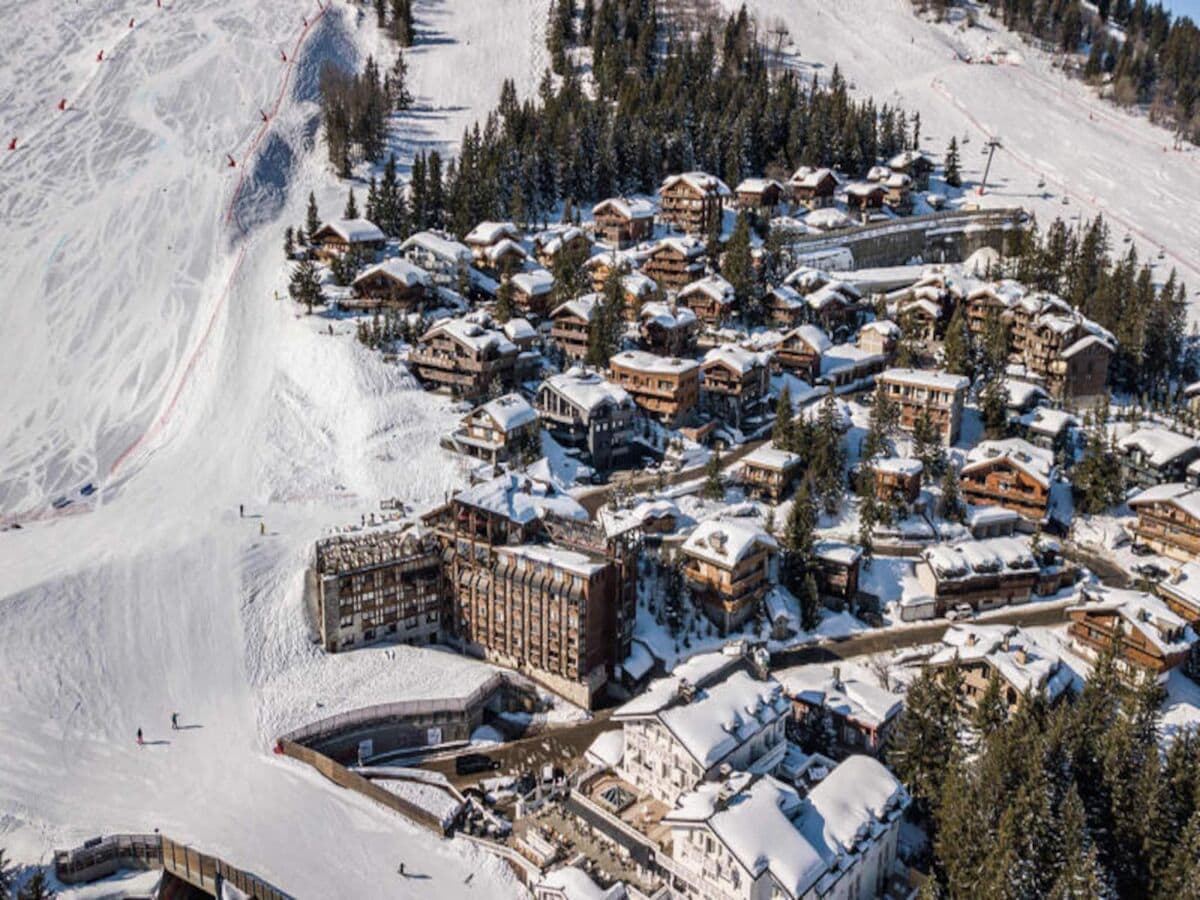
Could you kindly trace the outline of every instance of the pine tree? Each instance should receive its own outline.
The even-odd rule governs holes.
[[[972,362],[971,336],[963,310],[964,303],[957,304],[948,324],[943,343],[944,367],[949,373],[971,377],[974,373]]]
[[[1005,437],[1008,425],[1008,409],[1009,393],[1002,373],[992,372],[987,375],[979,396],[980,412],[987,437],[992,439]]]
[[[793,446],[793,414],[790,391],[785,383],[777,399],[776,410],[776,415],[772,431],[772,443],[781,450],[791,451]]]
[[[957,188],[962,186],[960,167],[959,152],[956,137],[952,136],[949,143],[944,160],[944,180],[948,186]]]
[[[845,461],[845,452],[841,442],[836,403],[833,394],[829,393],[824,398],[819,409],[811,444],[812,449],[810,470],[816,495],[827,513],[834,514],[843,498],[845,485],[843,472]]]
[[[886,761],[909,788],[916,803],[926,814],[937,806],[942,794],[942,782],[947,770],[947,763],[955,758],[958,748],[959,717],[956,702],[939,678],[938,671],[925,666],[910,685],[906,695],[905,708],[885,751]]]
[[[1085,514],[1096,514],[1121,501],[1124,493],[1124,483],[1119,461],[1105,427],[1106,402],[1096,409],[1086,429],[1084,454],[1072,473],[1072,483],[1077,505]]]
[[[941,483],[942,505],[942,514],[948,521],[961,522],[965,518],[966,510],[959,489],[959,476],[954,467],[947,465]]]
[[[1058,813],[1059,852],[1058,867],[1048,894],[1048,900],[1108,900],[1114,896],[1088,831],[1084,805],[1076,788],[1072,783]]]
[[[880,383],[876,387],[869,416],[868,430],[862,448],[862,461],[867,463],[879,456],[889,455],[892,448],[892,437],[899,423],[899,408],[890,398],[884,385]]]
[[[879,503],[871,470],[867,469],[859,480],[858,534],[857,539],[862,555],[864,567],[869,569],[873,558],[873,531],[880,518]]]
[[[346,219],[355,219],[359,218],[359,212],[353,188],[349,188],[347,203],[342,216]]]
[[[923,407],[914,421],[912,432],[913,456],[922,463],[922,479],[925,484],[930,484],[944,473],[947,463],[946,452],[942,442],[941,434],[932,419],[928,408]]]
[[[746,322],[756,325],[760,317],[755,295],[756,286],[753,261],[751,253],[750,226],[748,214],[743,212],[738,215],[733,232],[726,246],[724,255],[721,261],[721,274],[733,287],[736,307]]]
[[[0,898],[7,898],[11,896],[13,885],[13,868],[9,863],[4,848],[0,848]]]
[[[513,317],[513,290],[511,279],[506,276],[501,279],[498,289],[494,317],[501,324],[508,322]]]
[[[17,900],[53,900],[57,895],[47,884],[45,872],[39,868],[17,894]]]
[[[705,499],[714,500],[719,500],[723,499],[725,491],[721,476],[721,460],[719,450],[714,450],[706,465],[705,472],[705,480],[702,490],[702,495]]]
[[[1170,857],[1169,863],[1158,881],[1157,895],[1164,898],[1179,898],[1179,900],[1200,900],[1200,809],[1199,807],[1186,824]],[[1072,896],[1072,900],[1075,896],[1082,897],[1081,893]]]
[[[979,735],[981,740],[985,740],[1006,722],[1008,717],[1008,707],[1004,700],[1000,678],[997,670],[992,668],[984,693],[979,697],[971,717],[971,724]]]
[[[389,80],[391,107],[395,112],[400,113],[407,111],[413,105],[413,97],[407,85],[408,77],[408,67],[403,50],[398,50],[396,58],[390,73],[390,82]]]
[[[323,293],[314,263],[309,259],[303,259],[293,270],[289,283],[289,293],[293,299],[306,305],[308,314],[312,314],[313,306],[324,302]]]
[[[307,237],[310,243],[313,239],[314,235],[320,230],[321,223],[314,194],[310,192],[306,214],[306,222],[305,226]]]
[[[284,237],[284,250],[286,259],[291,260],[295,254],[295,240],[293,227],[289,226],[285,228]]]
[[[806,631],[812,632],[820,625],[820,595],[817,582],[812,572],[808,571],[804,576],[800,589],[798,597],[801,615],[801,627]]]

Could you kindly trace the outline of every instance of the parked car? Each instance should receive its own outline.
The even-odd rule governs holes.
[[[975,615],[975,611],[968,603],[961,603],[946,612],[945,617],[948,621],[953,621],[970,618]]]
[[[1160,581],[1167,577],[1168,573],[1160,566],[1154,563],[1141,563],[1133,566],[1134,572],[1149,580],[1156,581]]]
[[[457,757],[455,761],[455,770],[457,775],[467,775],[500,769],[500,763],[491,757],[481,753],[469,753]]]
[[[1137,556],[1146,556],[1153,555],[1154,551],[1147,545],[1139,543],[1134,543],[1130,545],[1130,549],[1133,554]]]

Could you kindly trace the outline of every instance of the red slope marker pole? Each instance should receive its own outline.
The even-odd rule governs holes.
[[[263,123],[269,122],[269,116],[265,111],[260,108],[260,116]]]
[[[67,107],[67,102],[66,98],[62,98],[57,105],[58,111],[65,111]]]
[[[102,48],[98,53],[96,57],[96,62],[103,62],[104,52]]]
[[[17,148],[18,139],[14,136],[10,141],[8,145],[8,151],[15,151]]]
[[[132,29],[135,27],[135,18],[131,17],[129,21],[129,28]]]
[[[280,56],[282,61],[286,63],[288,60],[288,58],[285,51],[281,50],[280,51]]]
[[[228,166],[230,168],[236,167],[237,163],[236,162],[231,155],[227,154]]]

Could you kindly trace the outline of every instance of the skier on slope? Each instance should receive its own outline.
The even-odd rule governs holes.
[[[143,732],[140,726],[137,730],[136,737],[137,743],[140,747],[144,745]]]
[[[174,711],[171,715],[171,724],[172,730],[179,730],[178,719],[178,713]]]

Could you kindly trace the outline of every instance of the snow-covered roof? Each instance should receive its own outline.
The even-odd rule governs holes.
[[[581,867],[573,866],[564,866],[549,872],[543,876],[539,884],[557,891],[561,891],[567,900],[621,900],[626,894],[623,882],[618,882],[606,889],[599,887]]]
[[[1146,426],[1138,429],[1118,440],[1118,448],[1124,453],[1139,449],[1153,467],[1160,467],[1167,465],[1183,456],[1200,452],[1200,444],[1190,438],[1159,426]]]
[[[805,301],[801,294],[790,286],[786,284],[780,284],[773,287],[767,294],[779,301],[780,305],[792,309],[796,309],[803,308]]]
[[[1169,596],[1195,609],[1200,611],[1200,562],[1193,561],[1180,564],[1172,570],[1168,578],[1158,583],[1158,589]]]
[[[736,193],[748,193],[759,194],[772,187],[782,190],[784,185],[774,179],[758,177],[744,178],[735,189]]]
[[[1048,399],[1049,395],[1044,388],[1037,384],[1014,378],[1006,377],[1003,382],[1008,394],[1008,407],[1014,409],[1023,409],[1033,402]]]
[[[880,182],[884,181],[893,174],[887,166],[877,164],[872,166],[868,171],[865,179],[870,182]]]
[[[484,221],[475,226],[464,238],[465,243],[475,245],[492,245],[504,239],[516,240],[520,239],[520,231],[512,222],[502,222]]]
[[[551,318],[556,318],[561,314],[567,314],[581,319],[586,322],[590,322],[597,306],[603,299],[603,295],[599,293],[589,293],[567,301],[554,308],[551,313]]]
[[[969,540],[953,544],[945,543],[933,545],[922,552],[922,557],[930,566],[939,580],[958,580],[978,575],[988,575],[1006,572],[1036,572],[1039,568],[1027,540],[1014,537],[997,537],[983,540]]]
[[[880,377],[884,381],[924,388],[953,391],[965,390],[969,385],[969,379],[964,376],[951,374],[941,370],[935,370],[904,368],[889,368],[882,373]]]
[[[765,444],[741,458],[743,465],[752,466],[783,472],[796,466],[803,462],[803,458],[795,453],[777,448],[771,444]]]
[[[690,657],[677,665],[669,676],[653,680],[643,692],[637,695],[614,711],[613,720],[619,720],[643,718],[655,715],[680,699],[681,688],[686,684],[696,687],[702,687],[741,664],[741,653],[726,652],[732,645],[714,652],[700,653]]]
[[[820,376],[832,376],[843,369],[883,362],[885,358],[884,354],[871,353],[852,343],[844,343],[827,348],[820,358]]]
[[[625,218],[633,220],[652,218],[656,211],[656,205],[651,201],[644,198],[628,198],[614,197],[602,201],[593,207],[593,215],[599,215],[606,209],[610,208]]]
[[[831,305],[848,306],[853,305],[858,299],[858,292],[845,282],[830,282],[817,288],[805,296],[806,303],[814,310],[821,310]]]
[[[856,845],[873,834],[873,823],[884,821],[899,813],[907,803],[907,793],[896,777],[874,758],[864,755],[851,755],[809,792],[800,821],[801,830],[812,845],[820,850],[824,859],[831,859],[853,852]]]
[[[429,274],[422,268],[406,260],[399,258],[388,258],[382,262],[366,269],[353,281],[355,285],[375,276],[382,275],[410,288],[419,285],[428,286],[431,282]]]
[[[1002,440],[987,440],[980,443],[969,452],[967,458],[968,462],[962,469],[963,473],[973,472],[987,468],[997,461],[1005,461],[1026,474],[1044,488],[1049,488],[1051,474],[1054,467],[1054,455],[1052,451],[1035,446],[1020,438],[1009,438]]]
[[[705,252],[705,245],[700,241],[690,236],[668,236],[658,241],[650,252],[653,253],[665,248],[673,250],[686,258],[696,258],[702,256]]]
[[[653,279],[640,272],[635,271],[623,275],[621,281],[622,287],[626,294],[641,297],[653,294],[657,286]]]
[[[585,751],[586,757],[597,764],[609,768],[614,768],[620,764],[624,751],[624,731],[620,728],[601,733]],[[645,648],[638,645],[643,653],[649,655]],[[628,671],[628,666],[623,667]]]
[[[722,567],[731,568],[760,548],[778,550],[778,544],[772,536],[759,528],[742,523],[728,520],[706,520],[698,525],[683,544],[683,553],[701,558]]]
[[[857,181],[846,185],[845,190],[847,196],[857,198],[864,198],[884,192],[885,188],[880,184],[867,181]]]
[[[1060,352],[1060,356],[1065,359],[1069,359],[1084,350],[1097,345],[1101,346],[1111,351],[1113,349],[1111,343],[1094,334],[1085,336],[1074,342]]]
[[[536,410],[520,395],[513,392],[494,399],[484,404],[471,415],[481,412],[489,417],[505,432],[510,432],[537,420]]]
[[[919,150],[905,150],[889,159],[887,164],[890,168],[900,170],[907,169],[915,163],[921,161],[931,165],[932,163],[928,156]]]
[[[704,294],[717,303],[724,305],[732,304],[735,298],[735,292],[733,286],[720,275],[714,274],[690,283],[679,291],[678,297],[681,301],[695,294]]]
[[[784,279],[784,283],[796,287],[803,293],[807,293],[833,280],[829,274],[821,270],[808,266],[801,266],[789,273]]]
[[[477,351],[493,348],[499,353],[516,352],[517,348],[503,333],[485,327],[476,322],[466,318],[446,319],[436,324],[421,339],[427,340],[436,333],[443,332],[451,336],[459,342]]]
[[[660,191],[669,189],[680,183],[684,183],[693,190],[702,194],[713,194],[720,197],[726,197],[732,194],[728,186],[719,178],[704,172],[694,171],[669,176],[663,180]]]
[[[836,177],[830,168],[817,168],[806,166],[802,166],[794,172],[789,181],[793,186],[809,188],[817,188],[821,182],[827,179],[833,179],[836,183]]]
[[[861,331],[873,331],[885,337],[899,338],[901,334],[901,329],[897,323],[889,319],[876,319],[862,326]]]
[[[348,243],[359,243],[382,242],[387,238],[379,227],[365,218],[356,218],[350,219],[340,218],[331,220],[323,224],[318,232],[328,229],[332,231]]]
[[[1065,410],[1043,407],[1038,407],[1021,416],[1019,421],[1029,432],[1055,438],[1069,427],[1078,426],[1079,420],[1077,416]]]
[[[524,544],[502,546],[495,548],[498,554],[516,557],[533,563],[544,564],[588,578],[602,571],[607,564],[603,561],[583,553],[552,544]]]
[[[871,461],[870,466],[874,471],[903,476],[912,476],[921,474],[923,470],[923,464],[921,460],[913,458],[893,457],[884,457]]]
[[[518,317],[510,319],[502,325],[502,330],[509,339],[515,343],[522,340],[535,339],[537,336],[537,331],[527,319]]]
[[[835,539],[824,539],[814,542],[812,553],[818,559],[841,565],[853,565],[862,557],[862,548],[858,545]]]
[[[608,536],[613,537],[643,526],[648,521],[668,516],[677,517],[680,511],[673,501],[666,499],[643,501],[630,509],[618,509],[602,508],[599,513],[599,518]]]
[[[942,639],[943,646],[928,660],[933,666],[947,663],[956,658],[963,662],[981,660],[996,670],[1003,680],[1019,692],[1045,690],[1047,699],[1054,701],[1070,683],[1073,673],[1062,664],[1060,656],[1054,651],[1043,646],[1031,635],[1015,626],[968,623],[950,625]]]
[[[768,352],[756,352],[745,349],[733,344],[724,344],[709,350],[702,361],[706,369],[711,365],[723,365],[741,374],[747,373],[767,365],[772,355]]]
[[[610,362],[625,368],[642,372],[666,374],[682,374],[696,369],[700,366],[695,360],[661,356],[644,351],[628,350],[612,356]]]
[[[652,322],[669,329],[692,326],[698,321],[695,312],[686,306],[680,306],[673,309],[667,302],[651,302],[643,304],[639,312],[639,316],[643,321]]]
[[[581,238],[586,239],[586,235],[580,227],[573,225],[559,225],[538,233],[533,239],[541,252],[551,256],[555,255],[566,245]]]
[[[587,370],[580,367],[573,367],[563,373],[551,376],[543,382],[569,402],[589,414],[606,404],[621,406],[632,406],[633,401],[625,389],[609,381],[599,373]]]
[[[522,246],[515,240],[508,238],[503,238],[485,247],[483,252],[488,261],[494,264],[498,262],[505,256],[509,254],[515,254],[522,259],[526,259],[528,255]]]
[[[457,263],[470,263],[473,257],[470,250],[462,244],[431,231],[421,231],[411,236],[401,244],[400,251],[405,252],[413,248],[419,248],[448,262]]]
[[[494,479],[468,488],[455,495],[454,499],[460,503],[501,515],[518,524],[525,524],[550,513],[560,517],[582,521],[588,521],[588,513],[578,502],[552,485],[512,473],[507,473]]]
[[[1085,602],[1069,608],[1069,611],[1115,612],[1123,619],[1127,626],[1136,629],[1163,654],[1174,654],[1186,651],[1195,639],[1185,620],[1171,610],[1163,600],[1152,594],[1140,591],[1111,588],[1088,587],[1081,592]]]
[[[513,288],[530,297],[540,296],[550,293],[554,286],[554,279],[552,274],[547,270],[539,268],[533,270],[519,273],[512,276],[511,281]]]
[[[760,681],[741,669],[733,672],[723,681],[697,692],[691,702],[675,705],[660,712],[657,717],[674,736],[689,755],[706,768],[716,764],[789,712],[790,706],[778,681],[772,678]]]
[[[817,353],[822,354],[828,351],[833,345],[827,334],[817,326],[809,324],[801,325],[787,333],[783,338],[785,342],[794,336],[800,339]]]
[[[824,706],[844,717],[848,718],[872,728],[877,728],[900,712],[904,698],[866,680],[835,672],[833,665],[811,664],[786,669],[776,674],[787,694],[811,705]]]
[[[1150,487],[1128,500],[1128,504],[1132,507],[1159,502],[1168,502],[1189,516],[1200,519],[1200,491],[1194,489],[1188,484],[1176,482],[1162,484]]]

